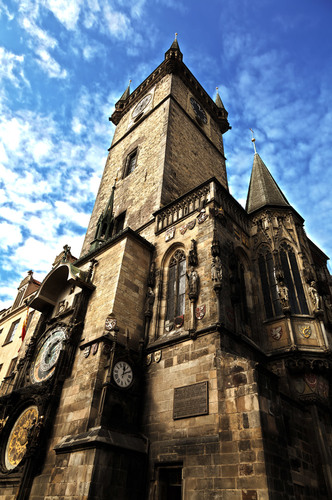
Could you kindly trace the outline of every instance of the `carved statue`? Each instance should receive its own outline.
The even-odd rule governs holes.
[[[152,316],[152,312],[153,306],[155,299],[155,294],[152,288],[153,287],[148,287],[146,295],[144,312],[145,316]]]
[[[308,289],[309,295],[311,299],[312,303],[314,307],[314,311],[316,311],[320,310],[320,297],[317,290],[315,281],[311,281],[310,285]]]
[[[193,238],[191,241],[191,249],[189,250],[188,263],[192,266],[196,266],[198,265],[198,261],[197,250],[196,242]]]
[[[278,293],[281,304],[283,309],[288,309],[289,307],[289,294],[287,286],[285,285],[283,281],[280,281],[279,285],[278,286]]]
[[[190,273],[186,273],[188,281],[189,289],[189,298],[192,299],[197,299],[198,295],[199,283],[199,276],[197,272],[194,268],[195,267],[191,266],[190,271]]]
[[[222,280],[222,269],[221,260],[219,256],[217,255],[218,256],[214,257],[212,262],[211,269],[211,275],[212,281],[221,282]]]

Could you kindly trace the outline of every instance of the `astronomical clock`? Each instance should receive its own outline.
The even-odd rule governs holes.
[[[6,394],[0,394],[0,492],[3,485],[12,485],[18,492],[16,498],[28,498],[33,478],[40,470],[45,452],[44,446],[52,426],[62,389],[62,385],[70,370],[75,351],[81,336],[88,299],[93,287],[90,279],[91,273],[83,272],[75,267],[69,262],[60,260],[45,279],[29,306],[41,312],[40,320],[27,346],[23,345],[26,353],[20,360],[13,378],[11,390]],[[54,290],[58,290],[58,296],[54,296]]]

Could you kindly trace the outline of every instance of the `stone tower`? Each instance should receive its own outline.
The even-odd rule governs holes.
[[[29,304],[41,314],[37,325],[25,340],[13,378],[12,389],[0,398],[1,452],[0,488],[3,498],[117,500],[137,499],[164,500],[215,498],[250,499],[328,499],[332,496],[330,394],[332,304],[326,257],[306,236],[301,216],[292,208],[259,155],[255,153],[246,210],[228,192],[222,135],[229,129],[226,111],[218,93],[214,102],[183,63],[183,57],[176,38],[158,68],[131,93],[129,86],[116,105],[111,117],[116,129],[80,257],[75,259],[66,245]]]

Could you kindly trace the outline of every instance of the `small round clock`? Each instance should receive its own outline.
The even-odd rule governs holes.
[[[40,347],[37,353],[35,360],[32,365],[31,372],[31,378],[34,383],[44,381],[48,379],[53,375],[60,353],[64,341],[66,337],[65,330],[59,327],[53,330],[49,333]]]
[[[191,96],[190,101],[191,105],[194,112],[196,116],[199,120],[205,124],[207,123],[207,117],[205,112],[201,105],[192,97]]]
[[[136,118],[139,114],[143,112],[143,110],[147,107],[150,102],[152,98],[152,94],[148,94],[141,99],[141,100],[136,106],[132,112],[132,118]]]
[[[133,371],[130,365],[125,361],[119,361],[114,365],[113,370],[113,378],[116,384],[121,388],[127,388],[132,384],[133,380]]]
[[[36,423],[38,419],[38,407],[33,405],[25,409],[19,416],[11,430],[7,443],[5,451],[5,467],[9,470],[14,469],[22,460],[25,454],[28,443],[30,430]]]

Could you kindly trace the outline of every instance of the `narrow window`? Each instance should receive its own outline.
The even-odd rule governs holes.
[[[292,249],[286,245],[283,245],[280,251],[280,257],[282,268],[284,275],[284,280],[289,292],[289,300],[292,314],[309,314],[302,283],[295,255]]]
[[[239,269],[240,290],[241,298],[241,318],[242,320],[245,324],[249,324],[249,318],[247,300],[247,294],[245,280],[245,270],[243,264],[240,264]]]
[[[17,361],[18,358],[16,357],[11,360],[9,367],[7,371],[6,378],[9,377],[11,377],[15,369]]]
[[[130,153],[127,158],[126,163],[125,173],[124,177],[125,177],[131,174],[136,167],[137,159],[137,148],[136,150]]]
[[[6,338],[4,345],[11,342],[13,339],[17,330],[20,320],[20,318],[12,323]]]
[[[277,315],[281,315],[282,311],[278,296],[277,285],[272,254],[268,251],[264,251],[266,252],[259,255],[258,261],[260,276],[265,308],[266,318],[270,318]]]
[[[113,235],[118,234],[119,232],[123,230],[125,221],[126,213],[127,212],[124,212],[119,215],[119,216],[115,218],[114,225],[114,230]]]
[[[184,315],[185,309],[186,266],[185,253],[181,250],[177,250],[173,256],[170,262],[168,275],[167,294],[167,307],[166,320],[173,321],[176,317]]]
[[[19,291],[12,307],[14,309],[20,306],[23,298],[23,296],[25,292],[26,288],[24,288],[20,290]]]

